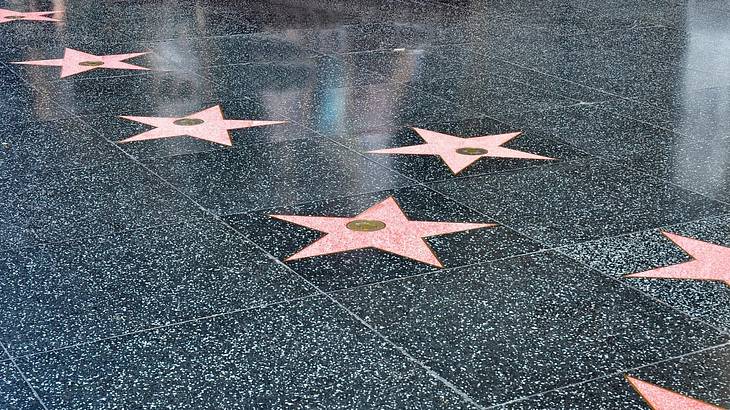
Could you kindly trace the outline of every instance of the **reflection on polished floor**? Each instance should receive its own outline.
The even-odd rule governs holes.
[[[320,0],[0,0],[0,409],[276,409],[281,408],[502,409],[730,409],[730,3],[726,0]]]

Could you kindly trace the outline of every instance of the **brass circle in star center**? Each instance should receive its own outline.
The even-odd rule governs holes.
[[[464,147],[456,150],[457,153],[464,155],[470,155],[474,156],[479,155],[484,155],[488,153],[488,150],[482,148],[472,147]]]
[[[173,121],[173,124],[181,126],[193,126],[202,124],[204,121],[200,119],[192,118],[184,118]]]
[[[387,226],[384,222],[377,220],[366,220],[354,220],[346,224],[346,227],[351,230],[361,232],[369,232],[378,231],[383,229]]]

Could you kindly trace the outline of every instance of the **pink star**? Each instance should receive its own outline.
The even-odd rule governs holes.
[[[648,404],[654,410],[723,410],[721,407],[715,406],[699,400],[691,398],[653,384],[629,376],[625,376],[627,380],[631,385]]]
[[[721,281],[730,287],[730,248],[666,232],[661,232],[664,236],[671,240],[694,259],[678,264],[627,275],[624,277],[638,278],[690,279],[698,280]]]
[[[61,66],[61,78],[98,68],[115,69],[144,70],[149,70],[149,69],[124,62],[123,60],[147,54],[148,52],[112,55],[105,55],[99,56],[82,52],[74,49],[66,48],[63,59],[42,60],[18,62],[14,62],[14,64],[21,64],[47,66]]]
[[[286,123],[286,121],[225,120],[220,106],[217,105],[184,117],[154,117],[120,116],[123,118],[157,127],[153,129],[123,140],[119,143],[167,138],[187,135],[197,139],[204,140],[227,146],[233,146],[228,130]]]
[[[375,248],[421,262],[440,267],[444,267],[423,238],[426,237],[495,226],[495,224],[434,222],[428,221],[412,221],[407,218],[393,197],[389,197],[354,217],[333,217],[282,215],[271,215],[271,217],[327,233],[323,237],[286,259],[287,261],[366,248]]]
[[[502,147],[502,145],[518,136],[522,132],[483,136],[471,138],[463,138],[418,128],[413,128],[427,144],[369,151],[370,153],[385,154],[426,155],[433,155],[441,157],[454,174],[457,174],[482,157],[509,158],[552,160],[552,158],[537,155]]]
[[[61,21],[56,19],[44,16],[55,14],[60,12],[53,11],[43,12],[18,12],[10,10],[0,8],[0,23],[3,23],[20,20],[33,21]]]

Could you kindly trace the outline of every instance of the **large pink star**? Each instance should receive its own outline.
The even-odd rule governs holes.
[[[286,259],[287,261],[366,248],[374,248],[439,267],[443,266],[423,238],[438,235],[494,226],[495,224],[434,222],[428,221],[410,221],[393,198],[389,197],[354,217],[330,217],[287,215],[271,215],[271,217],[327,233],[323,237]]]
[[[663,235],[675,243],[694,259],[678,264],[627,275],[624,277],[637,278],[693,279],[698,280],[721,281],[730,287],[730,248],[662,231]]]
[[[41,60],[18,62],[14,62],[14,64],[21,64],[47,66],[61,66],[61,78],[87,71],[100,68],[111,69],[148,70],[149,69],[124,62],[124,60],[143,55],[148,54],[148,52],[99,56],[72,49],[66,48],[62,59]]]
[[[228,120],[224,119],[221,106],[217,105],[184,117],[155,117],[121,116],[123,118],[157,127],[119,142],[124,143],[135,141],[149,140],[181,136],[185,135],[231,147],[232,143],[228,130],[286,123],[286,121]]]
[[[691,398],[653,384],[626,375],[626,379],[639,394],[649,405],[654,410],[723,410],[722,408],[696,399]]]
[[[518,136],[521,132],[467,138],[463,138],[418,128],[413,128],[427,144],[369,151],[370,153],[385,154],[426,155],[433,155],[441,157],[454,174],[457,174],[479,159],[484,157],[552,160],[553,158],[546,157],[502,147],[502,145]]]
[[[0,8],[0,23],[4,23],[8,22],[21,20],[32,21],[60,21],[60,20],[48,17],[45,16],[60,13],[55,11],[41,12],[18,12],[10,10]]]

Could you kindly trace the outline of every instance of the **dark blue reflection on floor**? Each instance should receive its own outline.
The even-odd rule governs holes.
[[[674,279],[632,278],[628,275],[692,261],[693,254],[661,234],[667,232],[730,250],[730,5],[724,0],[589,1],[447,0],[263,0],[59,1],[0,0],[0,409],[172,408],[181,409],[338,408],[662,409],[659,403],[633,389],[626,376],[664,387],[667,397],[695,398],[708,406],[730,407],[728,358],[730,289],[722,266],[704,274],[721,280],[693,280],[688,270]],[[425,237],[414,247],[431,251],[442,267],[376,248],[326,252],[296,260],[285,259],[320,240],[326,233],[277,219],[271,215],[351,218],[390,197],[412,221],[494,224],[488,227]],[[377,154],[370,151],[427,144],[421,129],[465,139],[462,147],[449,146],[449,160],[470,164],[457,173],[440,155]],[[469,138],[519,132],[501,147],[552,159],[525,159],[469,146]],[[408,235],[376,220],[365,223],[375,229],[351,233],[403,246]],[[220,138],[196,138],[193,129],[211,129],[227,120],[240,122]],[[145,52],[126,61],[145,70],[114,68],[103,56]],[[119,142],[162,125],[160,138]],[[201,118],[200,112],[218,105],[224,119]],[[89,54],[88,61],[65,60],[69,49]],[[63,65],[85,68],[82,73],[63,75]],[[255,126],[255,121],[277,121],[277,125]],[[721,252],[701,256],[720,262]]]

